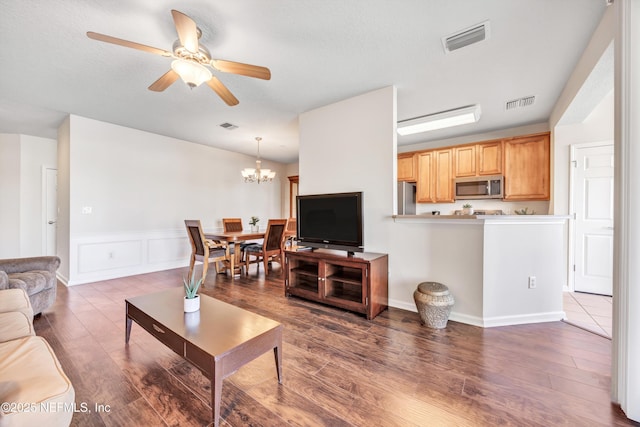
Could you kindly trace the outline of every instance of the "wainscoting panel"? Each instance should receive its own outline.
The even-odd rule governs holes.
[[[175,230],[161,230],[88,236],[71,240],[70,267],[70,275],[65,284],[69,286],[175,268],[186,266],[191,252],[190,243],[183,229]]]

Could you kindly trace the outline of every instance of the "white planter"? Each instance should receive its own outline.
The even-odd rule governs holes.
[[[188,313],[198,311],[200,307],[200,297],[201,296],[197,295],[193,298],[189,299],[185,297],[184,298],[184,312]]]
[[[250,225],[251,231],[252,232],[258,232],[259,230],[259,226],[257,225]]]
[[[474,211],[474,209],[472,208],[463,208],[462,211],[464,215],[473,215]]]
[[[191,332],[195,332],[198,330],[200,321],[200,314],[199,310],[191,312],[186,312],[184,316],[185,320],[185,326],[187,331]]]

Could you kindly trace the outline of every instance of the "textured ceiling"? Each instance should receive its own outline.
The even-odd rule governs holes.
[[[431,133],[397,138],[399,144],[417,143],[545,121],[606,8],[604,0],[395,0],[278,0],[198,1],[134,0],[123,2],[96,0],[9,0],[0,0],[0,133],[18,133],[55,138],[57,126],[68,113],[253,155],[256,136],[263,136],[262,157],[283,162],[296,162],[298,150],[297,118],[300,113],[389,85],[396,85],[398,121],[471,104],[482,104],[481,122]],[[85,32],[93,31],[169,50],[177,36],[169,10],[177,9],[193,18],[204,33],[200,41],[218,58],[270,67],[273,79],[266,81],[222,73],[215,74],[241,102],[238,106],[228,107],[206,85],[191,90],[180,80],[160,94],[146,88],[169,69],[171,59],[89,39]],[[445,55],[440,38],[489,19],[492,36],[486,41]],[[505,111],[505,101],[535,94],[536,102],[530,107]],[[239,126],[231,132],[218,126],[225,121]]]

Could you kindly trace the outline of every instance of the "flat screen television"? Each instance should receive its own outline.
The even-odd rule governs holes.
[[[349,252],[363,252],[363,192],[358,192],[307,195],[297,196],[297,239],[300,245],[315,248],[342,250]]]

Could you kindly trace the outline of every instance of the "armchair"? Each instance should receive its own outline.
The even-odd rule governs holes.
[[[7,259],[0,259],[0,289],[7,289],[16,288],[23,289],[27,294],[33,309],[33,313],[37,315],[47,308],[52,305],[56,297],[56,289],[57,283],[56,272],[60,264],[60,259],[56,256],[41,256],[39,257],[34,257]]]

